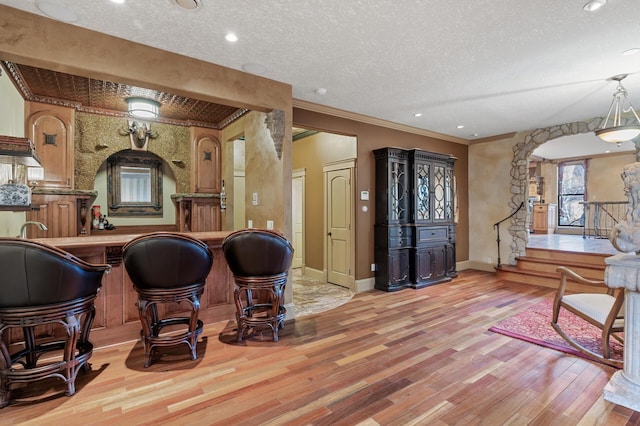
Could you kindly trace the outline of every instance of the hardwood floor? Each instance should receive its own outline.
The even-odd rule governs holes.
[[[0,411],[0,424],[46,424],[139,425],[143,424],[298,425],[451,425],[455,424],[518,425],[619,425],[640,423],[640,413],[603,401],[602,391],[615,369],[488,331],[488,327],[552,294],[550,289],[497,280],[492,273],[464,270],[452,282],[415,290],[408,289],[393,294],[376,291],[357,294],[348,303],[323,313],[307,316],[286,324],[277,343],[270,342],[270,333],[236,344],[233,320],[205,325],[204,339],[198,346],[198,360],[190,361],[186,347],[177,347],[169,356],[155,360],[150,368],[144,369],[141,345],[137,341],[94,351],[92,371],[77,378],[77,394],[70,398],[61,394],[65,387],[53,380],[14,392],[18,400]]]

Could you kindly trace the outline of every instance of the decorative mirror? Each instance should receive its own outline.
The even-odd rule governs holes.
[[[108,210],[110,216],[162,216],[162,159],[150,152],[125,150],[111,155],[107,160],[108,200]]]

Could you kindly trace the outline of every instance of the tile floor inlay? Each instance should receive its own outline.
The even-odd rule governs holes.
[[[296,317],[301,317],[327,311],[335,308],[349,301],[354,295],[350,289],[333,284],[315,280],[303,276],[300,269],[294,269],[292,274],[293,294],[293,302],[295,306]]]

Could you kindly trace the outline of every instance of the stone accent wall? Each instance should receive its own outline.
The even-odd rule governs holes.
[[[114,153],[131,148],[130,135],[123,135],[118,131],[127,126],[127,119],[122,118],[76,112],[75,118],[75,189],[92,190],[97,172],[103,162]],[[148,140],[148,151],[157,155],[165,161],[174,174],[178,193],[190,193],[190,175],[191,171],[190,148],[190,127],[185,127],[151,122],[151,131],[158,133],[158,138]]]
[[[594,132],[602,123],[604,118],[598,117],[585,122],[577,122],[537,129],[526,135],[523,140],[515,144],[513,148],[514,153],[511,172],[511,201],[509,205],[513,212],[521,203],[525,202],[525,208],[521,209],[511,220],[508,232],[512,235],[511,252],[507,263],[514,265],[518,256],[524,256],[528,239],[528,234],[526,230],[526,220],[527,212],[526,205],[528,198],[528,164],[530,155],[537,147],[550,140],[565,136]]]

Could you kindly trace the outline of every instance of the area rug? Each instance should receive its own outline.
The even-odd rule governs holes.
[[[508,318],[493,326],[489,330],[498,333],[549,348],[595,361],[598,361],[574,349],[552,328],[551,323],[553,299],[546,299],[534,305],[521,313]],[[597,353],[601,352],[600,346],[601,332],[598,328],[562,309],[558,321],[561,328],[584,347]],[[616,340],[612,338],[610,343],[611,349],[611,359],[618,360],[623,360],[623,346]]]

